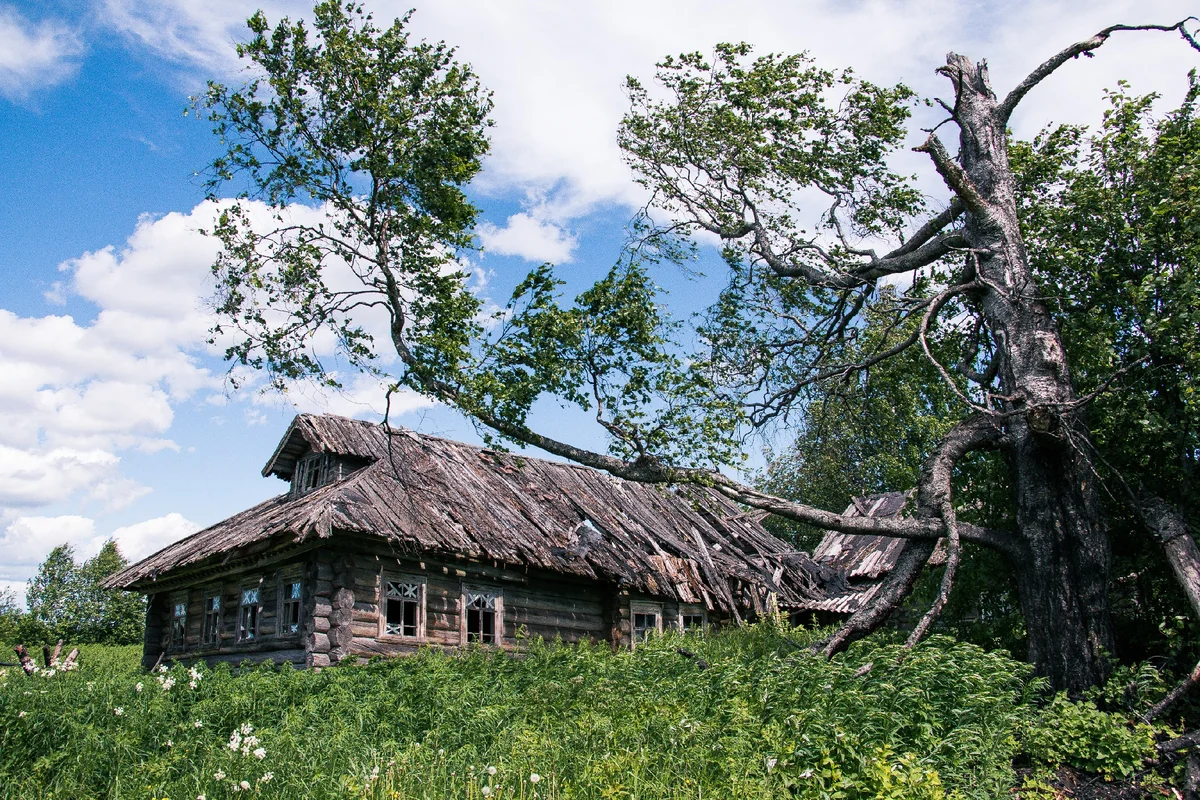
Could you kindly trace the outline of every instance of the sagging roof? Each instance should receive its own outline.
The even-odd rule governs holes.
[[[828,532],[813,551],[813,559],[822,566],[843,572],[849,583],[839,592],[831,586],[827,596],[801,602],[796,608],[803,610],[827,612],[839,614],[852,614],[867,603],[875,594],[881,584],[881,578],[894,569],[907,540],[891,537]],[[883,518],[901,516],[910,498],[909,493],[890,492],[854,498],[843,515]],[[945,554],[940,545],[928,563],[936,565],[944,560]]]
[[[665,487],[628,482],[586,467],[484,449],[437,437],[329,415],[300,415],[294,420],[263,472],[290,478],[298,459],[310,451],[360,458],[370,463],[344,479],[301,496],[281,495],[190,536],[125,569],[108,580],[109,587],[151,590],[156,581],[189,568],[219,562],[234,551],[267,542],[297,543],[331,538],[339,532],[380,536],[390,541],[399,556],[424,554],[533,568],[610,583],[634,590],[727,611],[733,606],[755,608],[773,591],[782,607],[792,607],[824,596],[819,583],[831,573],[762,528],[754,516],[713,490],[701,487]]]

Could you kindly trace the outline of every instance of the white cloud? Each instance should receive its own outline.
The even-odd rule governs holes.
[[[55,85],[69,78],[76,70],[78,57],[83,51],[82,41],[74,30],[60,22],[52,20],[44,20],[36,24],[22,17],[15,8],[0,4],[0,94],[12,100],[22,101],[35,91]]]
[[[74,549],[76,559],[84,559],[96,554],[107,538],[96,534],[95,523],[91,518],[72,515],[50,517],[38,516],[20,517],[9,524],[0,536],[0,562],[8,569],[14,566],[25,567],[27,571],[38,565],[52,548],[66,543]]]
[[[505,226],[501,228],[487,222],[480,224],[478,232],[485,250],[501,255],[515,255],[534,262],[568,263],[577,245],[577,239],[555,224],[538,220],[526,213],[519,213],[509,217]]]
[[[112,533],[111,538],[115,540],[122,554],[132,562],[140,560],[198,530],[200,526],[177,513],[169,514],[117,529]]]

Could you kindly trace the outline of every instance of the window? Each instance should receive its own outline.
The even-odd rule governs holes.
[[[424,583],[411,580],[385,579],[383,635],[410,638],[418,638],[423,635]]]
[[[685,605],[681,605],[679,615],[679,626],[681,630],[685,632],[694,631],[701,631],[705,628],[707,623],[706,612],[702,607]]]
[[[298,581],[283,582],[281,594],[280,634],[298,633],[300,629],[302,590],[302,583]]]
[[[638,603],[631,603],[632,631],[632,643],[635,647],[638,642],[644,641],[652,635],[662,631],[662,609],[661,604],[651,603]]]
[[[292,481],[292,494],[297,495],[303,495],[315,489],[340,479],[344,475],[345,466],[343,462],[335,456],[328,454],[314,454],[305,457],[297,462]]]
[[[237,639],[240,642],[256,640],[258,633],[259,603],[260,591],[258,587],[242,590],[241,594],[238,620]]]
[[[219,633],[221,618],[221,599],[219,595],[205,597],[204,604],[204,613],[202,633],[202,643],[211,645],[219,643]]]
[[[187,603],[186,596],[173,602],[170,642],[173,645],[183,645],[186,632]]]
[[[493,591],[466,589],[464,593],[466,640],[469,643],[496,644],[500,637],[499,624],[502,618],[497,615],[502,609],[500,593]]]

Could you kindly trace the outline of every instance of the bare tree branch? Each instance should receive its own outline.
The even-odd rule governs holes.
[[[1186,23],[1197,20],[1195,16],[1190,16],[1172,25],[1116,25],[1105,28],[1089,39],[1071,45],[1041,64],[1017,85],[996,108],[996,114],[1000,124],[1005,125],[1018,104],[1029,91],[1069,60],[1078,58],[1080,54],[1091,56],[1091,52],[1102,46],[1115,31],[1178,31],[1190,46],[1200,51],[1200,45],[1193,34],[1186,30]]]

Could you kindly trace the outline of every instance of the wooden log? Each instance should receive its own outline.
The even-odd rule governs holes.
[[[327,633],[330,628],[330,622],[328,617],[321,616],[321,617],[312,617],[312,627],[314,632]]]
[[[350,650],[352,654],[392,656],[415,653],[421,647],[419,642],[406,642],[387,640],[382,641],[367,637],[355,637],[352,642]]]
[[[24,645],[19,644],[13,647],[19,662],[26,675],[32,676],[37,670],[36,664],[29,654]]]
[[[328,635],[324,633],[315,633],[311,635],[311,642],[307,649],[316,653],[328,653],[331,648],[330,639]]]
[[[378,623],[370,624],[356,620],[351,624],[350,629],[354,638],[373,638],[379,634],[379,627]]]
[[[67,670],[75,669],[77,659],[80,653],[79,647],[74,647],[68,654],[62,665],[62,669]]]
[[[306,655],[305,663],[307,667],[320,669],[320,668],[330,666],[331,661],[329,655],[324,653],[319,653],[311,652]]]
[[[353,639],[353,631],[349,625],[334,627],[328,634],[328,640],[331,646],[330,651],[347,648]]]

